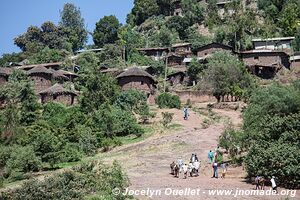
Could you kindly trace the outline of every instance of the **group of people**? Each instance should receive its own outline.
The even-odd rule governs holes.
[[[176,163],[174,161],[171,165],[170,164],[172,173],[177,177],[179,177],[179,173],[183,172],[184,176],[186,179],[189,172],[190,176],[191,177],[195,175],[198,176],[199,171],[201,162],[200,161],[197,156],[198,155],[193,153],[191,156],[189,163],[185,163],[182,158],[183,157],[179,157],[179,158]],[[176,169],[179,169],[178,174],[176,173]]]
[[[264,177],[260,176],[256,176],[255,178],[256,190],[260,189],[263,190],[264,190],[265,182],[266,181]],[[273,190],[277,193],[277,185],[275,181],[275,176],[272,176],[270,180],[271,184]]]
[[[217,178],[219,177],[218,172],[218,157],[220,150],[219,152],[219,147],[217,147],[214,153],[211,149],[208,153],[208,159],[210,163],[211,164],[212,164],[213,173],[212,178]],[[225,177],[227,170],[227,165],[226,163],[222,161],[220,165],[222,171],[221,176],[221,178],[225,178]]]

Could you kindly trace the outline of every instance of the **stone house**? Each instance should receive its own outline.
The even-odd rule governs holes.
[[[259,39],[261,38],[256,39],[252,39],[252,44],[254,49],[258,50],[262,49],[275,50],[282,50],[291,51],[292,43],[295,37],[282,37],[280,38],[273,38]]]
[[[175,54],[183,56],[188,57],[192,56],[192,52],[191,47],[192,47],[191,43],[176,43],[178,44],[174,44],[171,46],[172,52],[176,53]]]
[[[49,69],[46,68],[42,66],[37,66],[27,71],[26,73],[34,83],[35,85],[35,92],[38,93],[41,91],[46,89],[52,86],[52,81],[51,83],[52,77],[53,72]]]
[[[164,58],[169,52],[169,48],[165,47],[154,47],[152,48],[141,48],[137,49],[139,52],[154,59],[155,60],[159,60]]]
[[[295,53],[293,56],[290,57],[291,69],[296,69],[300,70],[300,52]]]
[[[241,58],[244,62],[249,70],[254,74],[262,78],[267,78],[265,79],[273,78],[278,71],[283,67],[290,69],[289,55],[284,52],[275,51],[263,50],[251,50],[253,51],[248,51],[240,52],[240,56]]]
[[[77,95],[75,92],[65,89],[62,85],[58,84],[56,84],[51,87],[39,92],[40,98],[41,96],[41,103],[58,102],[68,106],[75,104],[77,101]]]
[[[144,91],[147,95],[148,99],[151,103],[154,101],[154,97],[156,86],[156,82],[153,76],[148,73],[145,71],[137,67],[133,67],[126,70],[117,76],[118,84],[121,86],[122,90],[136,89],[137,90]]]
[[[183,64],[184,57],[180,55],[174,53],[170,53],[167,57],[167,63],[168,67],[175,67],[182,66]]]
[[[180,85],[183,84],[187,76],[185,72],[183,71],[177,71],[173,73],[172,73],[167,76],[167,80],[171,85],[172,86]]]
[[[196,54],[198,58],[201,58],[206,57],[216,52],[220,51],[224,51],[233,52],[233,48],[230,46],[223,44],[214,42],[200,47],[199,48],[194,50],[194,54]]]

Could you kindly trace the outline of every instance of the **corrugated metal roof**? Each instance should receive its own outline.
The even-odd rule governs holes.
[[[268,41],[279,41],[288,40],[292,40],[296,38],[294,37],[279,37],[275,38],[266,38],[264,39],[260,38],[252,39],[252,42]]]

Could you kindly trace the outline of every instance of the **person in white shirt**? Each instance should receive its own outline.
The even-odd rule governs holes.
[[[185,180],[187,177],[188,169],[188,165],[187,164],[183,164],[182,167],[182,168],[184,175]]]
[[[270,180],[272,185],[272,189],[276,191],[277,194],[277,186],[275,181],[275,177],[273,175],[271,179],[272,180]]]

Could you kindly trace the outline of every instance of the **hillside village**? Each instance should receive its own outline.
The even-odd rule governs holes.
[[[272,79],[281,69],[292,70],[296,70],[300,68],[300,58],[297,53],[291,54],[292,50],[291,48],[294,37],[289,37],[285,38],[278,38],[256,39],[252,40],[254,49],[250,50],[237,52],[230,46],[219,43],[212,43],[198,47],[192,51],[192,43],[181,43],[175,44],[170,47],[162,47],[140,48],[136,50],[146,56],[156,61],[162,60],[166,65],[168,72],[166,79],[170,86],[175,88],[179,85],[185,86],[186,90],[182,87],[180,91],[191,90],[188,88],[194,84],[190,79],[186,71],[193,59],[202,64],[207,63],[207,60],[213,53],[222,51],[237,55],[245,64],[245,68],[252,74],[262,79]],[[1,67],[1,84],[5,84],[13,70],[23,70],[34,82],[36,94],[40,95],[40,99],[42,103],[57,101],[68,105],[72,105],[77,102],[77,97],[80,93],[73,88],[68,90],[63,88],[62,84],[65,82],[73,82],[79,75],[72,71],[66,71],[61,67],[62,62],[48,63],[16,66],[10,67]],[[133,66],[125,69],[119,68],[100,67],[99,70],[103,73],[108,73],[117,78],[120,86],[124,89],[136,89],[145,91],[153,104],[155,97],[149,97],[157,93],[155,75],[153,67],[149,66]],[[190,99],[196,99],[191,96]],[[119,77],[123,77],[122,81]]]
[[[299,192],[300,180],[299,168],[300,106],[300,3],[296,0],[281,1],[269,0],[134,0],[134,5],[126,20],[126,24],[121,24],[114,15],[105,16],[98,21],[94,30],[87,30],[79,7],[67,2],[60,13],[60,20],[58,24],[48,21],[39,26],[30,26],[23,34],[16,36],[13,42],[21,51],[17,53],[4,53],[0,59],[0,199],[26,199],[44,197],[41,199],[128,199],[127,195],[113,193],[115,188],[125,191],[129,189],[137,190],[145,187],[178,188],[199,186],[201,190],[216,189],[252,189],[252,184],[270,186],[273,175],[280,188],[279,192],[288,189]],[[169,174],[171,162],[183,157],[185,162],[191,153],[198,153],[201,163],[200,176],[194,178],[191,173],[186,180],[177,179]],[[221,172],[221,163],[228,165],[228,180],[210,179],[212,165],[207,159],[208,150],[214,150],[213,162]],[[73,183],[65,181],[66,193],[56,186],[68,179]],[[149,199],[173,199],[173,195],[153,197]],[[94,43],[87,45],[88,35],[92,37]],[[256,199],[272,199],[265,195]],[[132,195],[137,198],[147,198],[140,195]],[[241,199],[253,199],[250,195]],[[184,199],[194,199],[189,196]]]

